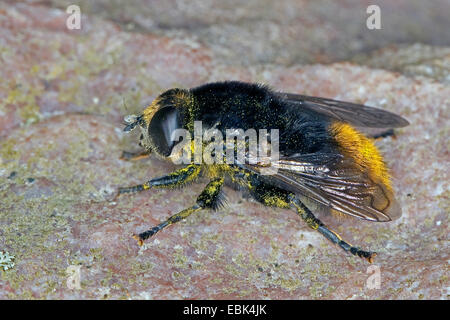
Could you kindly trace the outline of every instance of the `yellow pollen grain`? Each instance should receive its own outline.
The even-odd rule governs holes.
[[[273,196],[268,196],[264,198],[264,204],[271,206],[282,208],[289,208],[289,203],[288,203],[280,197],[279,196],[275,196],[271,195]]]

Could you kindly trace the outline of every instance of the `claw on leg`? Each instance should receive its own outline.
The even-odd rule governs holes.
[[[141,239],[139,235],[135,234],[132,235],[132,236],[137,242],[139,246],[143,246],[144,242],[145,241]]]

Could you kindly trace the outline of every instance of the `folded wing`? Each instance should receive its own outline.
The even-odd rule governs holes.
[[[351,161],[338,154],[315,153],[314,154],[287,156],[271,164],[277,172],[269,176],[262,176],[270,183],[292,192],[301,194],[333,210],[359,218],[372,221],[388,221],[398,218],[401,214],[401,210],[394,198],[392,190],[380,183],[374,183],[366,173],[359,171]],[[244,164],[246,168],[259,174],[266,167]]]
[[[324,115],[336,120],[354,125],[360,127],[383,128],[390,128],[403,127],[409,125],[408,121],[400,116],[390,112],[380,109],[352,103],[317,97],[287,93],[278,93],[277,96],[287,102],[295,104],[304,109]]]

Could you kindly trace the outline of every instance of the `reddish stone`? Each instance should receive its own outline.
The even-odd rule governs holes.
[[[0,249],[15,256],[15,267],[0,274],[0,298],[81,299],[113,298],[152,299],[448,299],[448,197],[449,193],[448,158],[449,85],[428,79],[416,80],[396,73],[348,64],[293,66],[268,65],[242,67],[221,63],[209,49],[161,36],[125,32],[117,25],[85,15],[86,30],[73,33],[55,26],[63,20],[64,12],[26,4],[0,6],[1,40],[10,51],[1,55],[0,73],[7,81],[0,85],[1,108],[0,175]],[[122,150],[137,150],[136,135],[123,136],[119,117],[139,110],[162,90],[172,86],[190,87],[208,81],[226,79],[266,82],[276,89],[363,103],[393,111],[407,118],[412,125],[397,131],[397,139],[387,138],[377,142],[391,170],[398,200],[403,209],[403,217],[391,223],[373,223],[351,219],[340,221],[324,217],[343,237],[352,243],[378,252],[375,262],[381,273],[380,290],[367,287],[369,263],[345,254],[307,226],[291,211],[268,208],[242,198],[239,193],[226,187],[228,206],[215,212],[201,212],[159,233],[140,249],[131,235],[150,227],[192,204],[206,182],[202,180],[181,190],[152,190],[112,200],[118,187],[133,185],[174,170],[173,164],[154,158],[132,162],[119,160]],[[70,266],[81,266],[81,290],[68,289],[66,269]],[[132,109],[124,111],[121,94]]]

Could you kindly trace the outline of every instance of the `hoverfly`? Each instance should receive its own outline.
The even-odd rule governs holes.
[[[192,89],[170,89],[159,96],[138,115],[131,115],[126,118],[125,133],[137,128],[141,131],[140,144],[147,153],[154,153],[168,160],[178,142],[169,138],[174,131],[181,128],[193,133],[195,121],[201,121],[204,128],[215,128],[224,134],[230,128],[279,130],[279,158],[270,165],[277,170],[274,174],[264,175],[261,171],[266,167],[257,163],[207,164],[188,163],[181,168],[163,177],[152,179],[142,184],[130,187],[120,188],[118,194],[128,193],[157,188],[167,188],[184,185],[202,176],[208,176],[210,181],[192,206],[172,216],[153,228],[134,236],[140,245],[147,239],[166,227],[187,217],[193,213],[203,209],[215,209],[221,204],[223,184],[230,182],[248,190],[251,196],[264,205],[294,209],[309,227],[317,231],[346,251],[372,262],[376,253],[363,250],[346,242],[317,218],[307,204],[308,200],[332,211],[366,220],[382,222],[389,221],[401,215],[401,209],[395,200],[388,170],[380,153],[370,139],[354,127],[385,128],[395,128],[409,125],[408,121],[397,115],[383,110],[362,105],[328,99],[274,91],[263,85],[233,81],[206,84]]]

